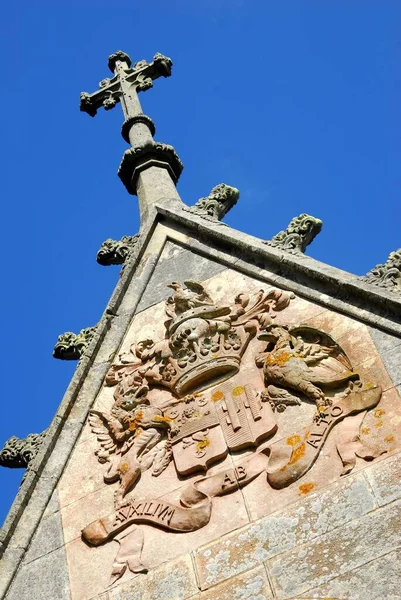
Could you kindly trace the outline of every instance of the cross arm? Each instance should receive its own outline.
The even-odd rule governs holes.
[[[119,51],[109,57],[108,63],[110,70],[114,73],[114,77],[102,80],[99,84],[99,89],[93,93],[82,92],[80,98],[80,110],[87,113],[92,117],[96,115],[98,109],[103,106],[106,110],[112,109],[120,100],[127,86],[134,87],[137,92],[141,91],[145,91],[153,86],[153,81],[161,76],[168,77],[171,75],[172,62],[171,59],[159,53],[155,55],[151,64],[144,60],[138,61],[131,68],[131,61],[128,55]]]

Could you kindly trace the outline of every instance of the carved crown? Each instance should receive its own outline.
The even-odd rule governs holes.
[[[223,306],[215,304],[203,286],[199,283],[187,281],[184,285],[174,282],[170,285],[175,292],[166,302],[166,313],[169,319],[165,322],[166,338],[158,342],[148,339],[133,345],[129,353],[120,357],[122,364],[113,366],[106,379],[106,385],[117,385],[116,394],[119,398],[130,396],[138,384],[138,374],[150,384],[167,388],[178,396],[205,389],[216,383],[226,380],[239,371],[241,360],[250,340],[274,318],[274,313],[288,306],[291,296],[288,292],[276,290],[266,292],[262,290],[252,298],[245,294],[238,294],[232,306]]]

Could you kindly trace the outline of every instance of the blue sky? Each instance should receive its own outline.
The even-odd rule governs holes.
[[[10,436],[42,431],[51,421],[76,365],[52,359],[52,349],[59,333],[79,330],[98,321],[118,279],[118,267],[103,268],[96,263],[96,252],[104,239],[138,232],[137,198],[128,195],[115,173],[126,145],[119,133],[123,118],[119,106],[92,119],[78,109],[80,91],[94,92],[99,81],[108,76],[107,56],[119,48],[129,53],[134,62],[161,52],[173,58],[173,77],[156,81],[153,89],[141,95],[143,110],[156,121],[156,139],[174,145],[185,166],[178,188],[184,201],[191,204],[222,181],[240,188],[242,198],[225,220],[234,227],[266,239],[285,227],[293,216],[305,211],[324,220],[323,231],[308,250],[312,257],[360,275],[387,258],[390,251],[400,247],[400,184],[401,44],[400,37],[401,5],[400,1],[339,0],[246,0],[183,0],[142,2],[50,3],[4,2],[0,11],[2,85],[0,118],[2,183],[3,241],[1,312],[3,319],[3,382],[0,445]],[[0,469],[0,521],[4,517],[19,486],[22,470]]]

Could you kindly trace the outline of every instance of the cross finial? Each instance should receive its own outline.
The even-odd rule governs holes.
[[[118,51],[108,57],[108,66],[115,77],[103,79],[99,84],[99,89],[91,94],[81,92],[80,110],[94,117],[101,106],[108,110],[112,109],[117,103],[121,102],[125,119],[143,113],[136,92],[145,91],[153,86],[153,81],[161,76],[167,77],[171,76],[172,60],[158,52],[151,63],[141,60],[135,63],[131,69],[131,58],[124,51]]]
[[[132,65],[130,57],[124,52],[120,50],[109,56],[108,65],[114,76],[110,78],[103,79],[99,84],[99,89],[93,93],[82,92],[80,98],[80,110],[94,117],[101,106],[108,110],[112,109],[120,101],[125,119],[122,128],[122,136],[132,147],[126,151],[118,172],[119,176],[130,193],[138,195],[141,212],[146,212],[146,205],[161,199],[149,201],[149,191],[144,189],[146,182],[138,179],[146,179],[144,172],[152,167],[159,169],[159,178],[164,179],[164,185],[159,181],[157,187],[159,197],[163,189],[166,196],[176,200],[180,199],[174,185],[180,176],[183,166],[173,147],[154,141],[155,127],[152,120],[147,116],[143,114],[137,92],[145,91],[153,86],[153,81],[162,76],[168,78],[171,74],[172,63],[171,59],[159,53],[155,54],[151,63],[144,60],[137,61]],[[172,182],[174,189],[168,183],[166,169]],[[140,195],[144,197],[146,190],[148,197],[145,201]]]

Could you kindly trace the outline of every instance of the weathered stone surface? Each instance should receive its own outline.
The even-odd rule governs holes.
[[[373,327],[369,327],[369,332],[375,345],[378,350],[379,354],[383,354],[389,351],[391,351],[397,346],[401,345],[401,338],[397,336],[391,335],[378,329]]]
[[[398,548],[400,544],[399,524],[401,516],[401,503],[397,502],[363,516],[333,530],[300,547],[294,549],[281,556],[275,557],[268,562],[269,570],[272,576],[272,581],[278,598],[291,598],[319,586],[336,577],[349,572]]]
[[[313,494],[294,505],[224,537],[198,550],[195,557],[201,589],[205,589],[253,567],[270,558],[303,544],[372,510],[375,504],[366,482],[361,475],[335,483],[318,494]]]
[[[381,353],[381,358],[387,371],[389,374],[395,386],[399,385],[401,382],[401,344],[390,350],[388,350],[382,354]]]
[[[199,594],[199,600],[270,600],[273,598],[271,589],[267,577],[265,567],[258,567],[238,576],[234,577],[227,581]]]
[[[27,552],[24,558],[24,563],[30,562],[63,546],[64,542],[63,530],[61,518],[59,511],[47,517],[42,518],[30,544]]]
[[[380,506],[384,505],[401,498],[401,455],[398,453],[391,457],[378,461],[364,471],[365,474],[372,488],[377,501]]]
[[[67,562],[64,548],[60,548],[43,556],[32,562],[22,565],[18,571],[5,598],[8,600],[31,600],[35,599],[52,600],[70,600]]]
[[[25,552],[25,548],[11,548],[8,546],[4,553],[1,557],[0,564],[0,597],[4,598],[6,592],[13,577],[13,575],[17,565],[19,566],[21,563]]]
[[[226,267],[219,263],[195,254],[175,244],[168,242],[165,247],[138,307],[137,313],[165,299],[170,295],[170,291],[167,286],[173,281],[183,281],[187,279],[198,281],[203,281],[223,271]]]
[[[184,600],[192,596],[198,592],[195,576],[190,555],[186,555],[173,562],[168,563],[155,570],[151,571],[146,575],[140,575],[136,577],[130,582],[117,586],[109,591],[109,600]]]
[[[401,551],[395,551],[345,574],[338,577],[317,588],[308,590],[304,595],[297,596],[297,598],[314,599],[362,600],[401,600],[400,577]]]

